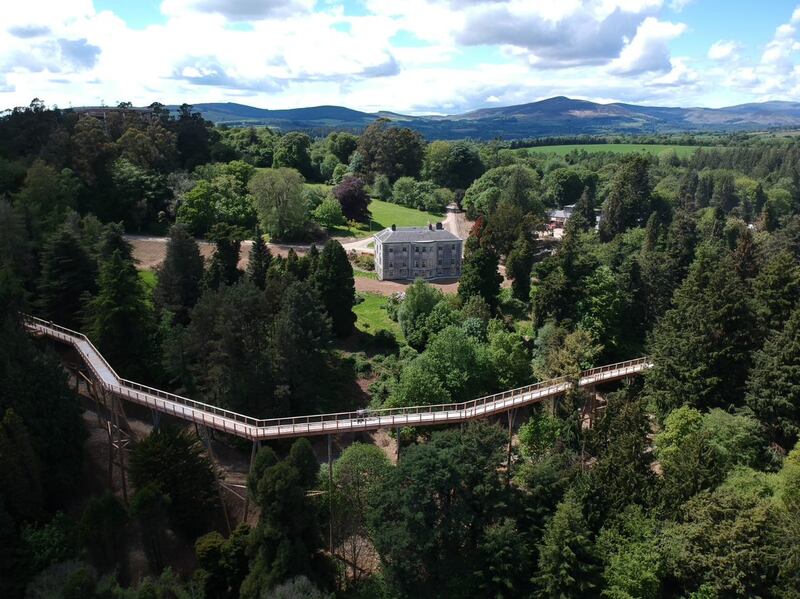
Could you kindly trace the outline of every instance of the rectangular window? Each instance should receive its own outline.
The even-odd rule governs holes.
[[[419,262],[417,261],[415,261],[415,268],[418,267],[419,267]]]
[[[451,244],[451,250],[455,250],[455,244]]]
[[[389,253],[393,253],[393,248],[390,247],[389,249]]]
[[[438,265],[440,266],[442,265],[442,261],[440,258],[438,261]]]
[[[405,253],[407,252],[407,248],[405,247],[403,247],[403,252]]]

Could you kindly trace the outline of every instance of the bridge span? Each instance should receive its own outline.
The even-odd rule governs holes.
[[[649,359],[644,357],[582,371],[578,381],[567,377],[553,379],[475,399],[466,402],[397,408],[375,409],[271,419],[258,419],[121,378],[84,334],[38,318],[25,315],[22,320],[26,330],[34,335],[46,337],[68,345],[75,349],[90,372],[95,382],[106,392],[123,399],[204,427],[210,428],[256,442],[284,438],[334,434],[413,426],[427,426],[465,422],[507,412],[563,394],[576,384],[582,388],[637,376],[651,366]]]

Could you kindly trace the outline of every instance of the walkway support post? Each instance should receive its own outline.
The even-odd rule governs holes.
[[[333,488],[332,465],[332,436],[329,432],[327,436],[328,470],[328,478],[329,518],[329,551],[331,556],[334,557],[333,542]]]
[[[259,441],[253,441],[250,460],[250,463],[248,471],[248,478],[247,482],[249,483],[249,478],[251,477],[253,470],[255,458],[258,450],[259,445]],[[245,500],[243,520],[246,524],[248,518],[250,495],[251,490],[247,484],[245,486]]]
[[[509,484],[511,480],[511,459],[512,455],[513,433],[513,429],[517,410],[515,408],[507,412],[508,426],[508,434],[507,457],[507,476]]]
[[[401,446],[401,440],[400,429],[398,426],[396,429],[396,441],[397,445],[396,452],[396,460],[399,465],[399,463]]]
[[[222,486],[220,483],[215,459],[211,443],[211,439],[208,427],[204,426],[203,425],[201,439],[205,444],[208,456],[214,469],[214,474],[219,498],[229,536],[232,532],[232,529],[224,495],[222,491]],[[196,430],[200,431],[196,424]]]

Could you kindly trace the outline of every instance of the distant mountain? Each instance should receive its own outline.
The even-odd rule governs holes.
[[[235,103],[210,103],[193,105],[206,118],[216,123],[234,126],[265,125],[285,130],[295,129],[322,132],[337,129],[360,131],[378,118],[386,118],[419,131],[428,138],[447,139],[471,138],[488,139],[499,137],[506,139],[552,136],[697,132],[748,131],[776,128],[800,128],[800,102],[770,102],[745,104],[717,109],[694,107],[664,107],[617,103],[603,104],[559,96],[521,105],[485,108],[461,114],[442,116],[411,116],[385,111],[369,113],[338,106],[323,106],[276,110],[262,109]]]

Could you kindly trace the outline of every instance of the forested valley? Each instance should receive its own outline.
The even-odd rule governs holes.
[[[185,104],[175,113],[158,104],[143,112],[124,104],[101,115],[49,108],[36,101],[0,118],[0,596],[85,598],[564,597],[653,598],[800,597],[800,141],[794,136],[752,134],[691,140],[692,152],[533,152],[501,142],[428,141],[412,130],[381,119],[358,134],[215,127]],[[466,424],[384,431],[384,446],[367,434],[338,439],[330,472],[323,441],[311,437],[262,444],[244,481],[251,517],[226,522],[221,465],[207,449],[248,462],[251,445],[217,432],[211,440],[177,418],[151,422],[126,447],[127,487],[109,486],[89,448],[99,418],[65,367],[63,347],[28,334],[23,313],[84,332],[121,376],[259,419],[459,402],[557,377],[577,380],[584,369],[646,356],[652,365],[642,376],[588,390],[574,385],[560,398],[520,409],[510,437],[506,416]],[[376,200],[429,213],[432,221],[454,202],[472,223],[456,294],[419,279],[378,307],[386,327],[363,321],[354,279],[364,275],[340,243],[342,230],[366,237]],[[138,269],[131,240],[138,235],[167,237],[165,259],[153,272]],[[575,206],[559,239],[548,232],[549,212]],[[204,258],[198,240],[213,242],[214,254]],[[298,244],[284,255],[270,249],[277,243]]]

